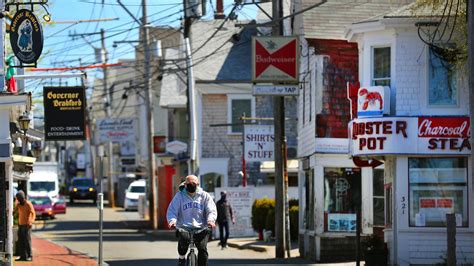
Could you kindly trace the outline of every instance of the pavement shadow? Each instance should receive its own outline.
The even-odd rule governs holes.
[[[302,259],[298,258],[292,259],[283,259],[279,260],[275,259],[266,259],[262,260],[250,259],[209,259],[209,265],[216,266],[250,265],[292,265],[305,266],[316,265]],[[111,266],[121,266],[136,265],[145,266],[152,265],[169,266],[173,266],[177,265],[177,259],[145,259],[141,260],[124,260],[106,261]]]

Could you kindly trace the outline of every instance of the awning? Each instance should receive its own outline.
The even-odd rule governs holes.
[[[267,162],[262,162],[260,166],[260,172],[263,173],[274,173],[275,171],[275,162],[273,161],[265,161]],[[288,169],[288,173],[297,173],[299,168],[299,161],[297,160],[288,160],[287,163]]]
[[[13,170],[14,172],[23,173],[28,173],[32,171],[32,169],[33,165],[37,158],[33,157],[18,155],[12,155],[13,165]]]

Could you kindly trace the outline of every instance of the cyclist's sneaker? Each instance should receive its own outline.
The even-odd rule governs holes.
[[[178,265],[181,266],[185,266],[186,264],[186,260],[184,259],[179,259],[178,261]]]

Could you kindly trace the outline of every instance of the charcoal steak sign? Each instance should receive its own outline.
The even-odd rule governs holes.
[[[44,87],[43,91],[45,122],[45,139],[49,141],[52,140],[83,140],[86,138],[85,129],[85,112],[86,104],[84,87]]]
[[[299,63],[298,48],[299,50],[298,39],[295,37],[253,37],[252,42],[253,53],[252,51],[253,61],[253,82],[273,82],[294,83],[298,83],[298,69]]]
[[[10,41],[12,49],[15,55],[22,63],[29,64],[36,63],[42,53],[43,45],[43,39],[42,26],[32,11],[25,9],[21,9],[16,12],[12,20],[10,32]]]

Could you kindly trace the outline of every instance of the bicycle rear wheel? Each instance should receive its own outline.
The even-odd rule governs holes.
[[[191,250],[188,255],[187,260],[187,266],[197,266],[197,257],[196,253],[192,250]]]

